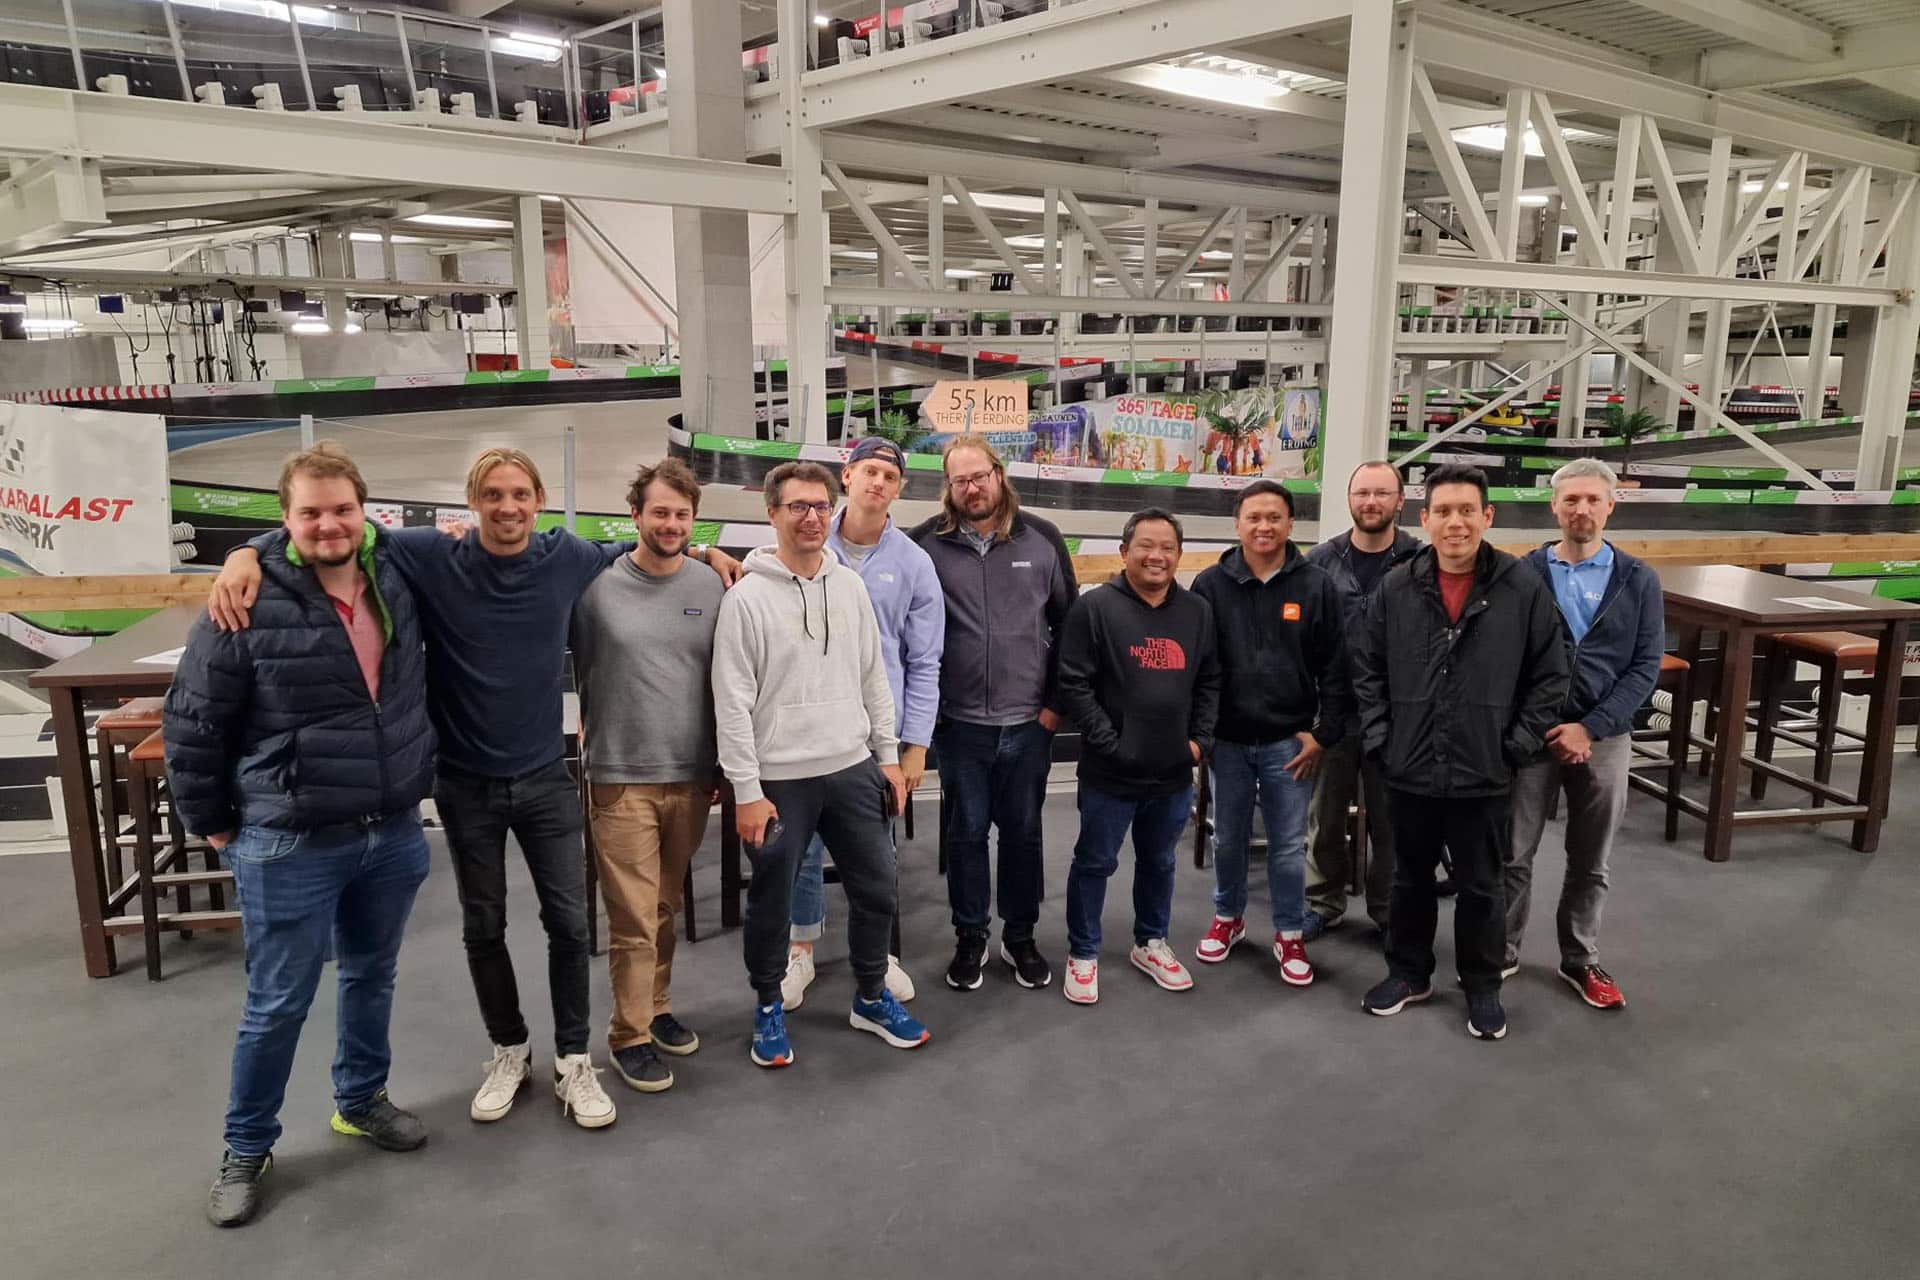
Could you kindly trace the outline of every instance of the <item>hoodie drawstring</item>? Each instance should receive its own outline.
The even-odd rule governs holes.
[[[823,655],[830,650],[830,612],[827,606],[825,576],[821,576],[824,636],[823,641]],[[810,617],[803,582],[797,575],[789,575],[802,598],[803,633],[811,639]]]

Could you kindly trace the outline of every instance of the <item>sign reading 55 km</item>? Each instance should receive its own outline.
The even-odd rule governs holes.
[[[1028,423],[1028,385],[1024,382],[1008,380],[942,381],[937,383],[923,404],[922,411],[927,424],[937,432],[1025,431]]]

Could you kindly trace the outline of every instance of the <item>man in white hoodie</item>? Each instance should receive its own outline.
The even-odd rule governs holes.
[[[811,835],[820,833],[848,894],[850,962],[858,987],[849,1022],[899,1048],[913,1049],[931,1037],[886,988],[888,946],[895,905],[895,859],[888,820],[904,806],[906,787],[899,767],[894,708],[872,605],[861,578],[825,552],[835,492],[832,473],[817,463],[789,461],[768,474],[764,494],[777,545],[750,553],[738,585],[722,600],[714,645],[712,679],[719,760],[737,800],[737,830],[754,857],[744,929],[745,962],[757,997],[751,1059],[761,1067],[785,1067],[794,1061],[781,1004],[793,887]]]

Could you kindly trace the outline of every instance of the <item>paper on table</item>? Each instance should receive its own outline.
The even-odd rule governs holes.
[[[1808,609],[1831,611],[1862,611],[1868,606],[1834,600],[1824,597],[1777,597],[1776,602]]]
[[[184,652],[184,646],[179,646],[174,648],[137,659],[137,663],[173,667],[177,666]]]

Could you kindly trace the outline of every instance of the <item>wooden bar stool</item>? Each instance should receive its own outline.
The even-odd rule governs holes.
[[[1756,758],[1771,763],[1777,738],[1814,751],[1814,781],[1830,782],[1834,756],[1842,751],[1854,752],[1864,747],[1864,735],[1839,727],[1839,702],[1845,679],[1851,675],[1873,675],[1879,643],[1873,638],[1848,631],[1783,633],[1773,637],[1758,715]],[[1792,728],[1782,727],[1784,695],[1797,662],[1812,664],[1819,672],[1818,704],[1810,718],[1795,718]],[[1753,799],[1763,799],[1769,774],[1756,768],[1749,786]],[[1810,804],[1821,808],[1827,798],[1815,792]],[[1838,747],[1837,739],[1843,736],[1858,746]],[[1809,726],[1815,733],[1810,741],[1803,733]]]
[[[121,748],[131,748],[162,726],[163,697],[143,697],[130,700],[98,717],[95,723],[100,799],[99,808],[104,836],[103,851],[106,874],[103,885],[117,887],[129,882],[123,857],[132,837],[121,832],[123,815],[120,804],[127,773],[121,766]]]
[[[193,911],[189,894],[192,885],[207,885],[210,895],[234,881],[232,871],[218,866],[218,855],[206,845],[206,869],[197,872],[186,869],[189,846],[184,832],[169,806],[163,816],[161,794],[166,779],[163,734],[156,729],[128,752],[128,797],[134,825],[133,843],[140,910],[137,926],[144,939],[149,981],[162,979],[158,937],[163,928],[189,936],[196,929],[229,929],[241,927],[240,912],[217,908],[204,911]],[[159,892],[170,887],[176,894],[179,909],[163,916],[158,909]],[[171,828],[169,846],[164,855],[156,855],[156,834],[164,815]],[[112,919],[106,927],[121,932],[130,931]]]

